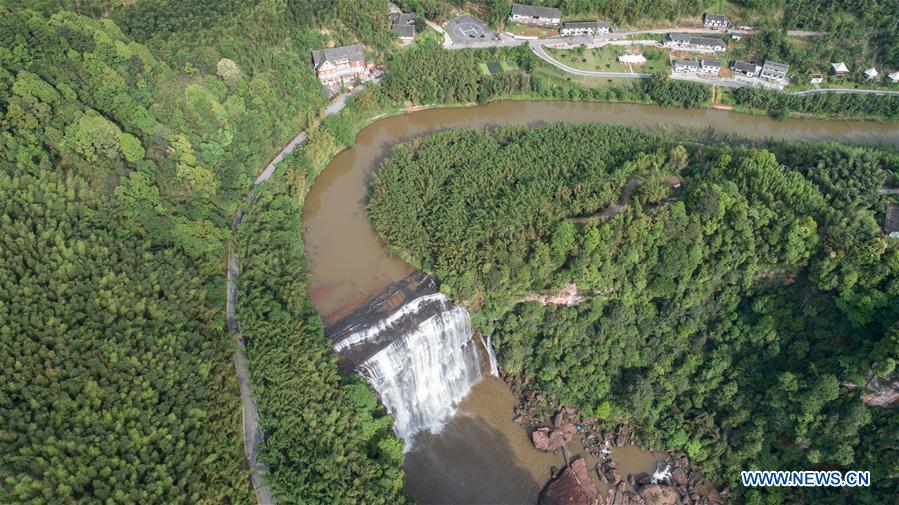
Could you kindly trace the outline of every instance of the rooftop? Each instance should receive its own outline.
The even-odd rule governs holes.
[[[687,33],[673,32],[668,34],[668,39],[676,41],[682,41],[686,42],[691,39],[691,35]]]
[[[738,71],[745,72],[755,72],[758,70],[758,66],[754,63],[743,61],[738,61],[733,62],[733,68]]]
[[[763,66],[763,69],[768,70],[783,72],[787,72],[790,66],[787,64],[766,60]]]
[[[841,73],[848,73],[849,71],[847,66],[842,62],[838,62],[840,63],[831,63],[831,66],[834,72]]]
[[[723,46],[724,42],[720,39],[715,38],[699,37],[691,37],[689,42],[693,45],[706,46],[716,46],[720,45]]]
[[[552,8],[546,7],[514,4],[512,5],[511,14],[516,15],[530,17],[553,18],[561,18],[561,10],[557,8]]]
[[[718,60],[701,60],[701,63],[703,67],[720,67],[722,66],[722,62]]]
[[[721,22],[726,23],[729,21],[727,16],[722,14],[704,13],[704,20],[708,22],[709,21]]]
[[[414,25],[417,16],[413,13],[395,13],[390,15],[391,22],[394,27],[402,25]]]
[[[609,21],[568,21],[563,23],[564,28],[609,28],[611,24]]]
[[[356,61],[360,61],[364,60],[364,51],[362,46],[358,44],[343,46],[331,48],[327,48],[319,51],[312,51],[314,66],[317,68],[326,61],[338,61],[343,60]]]

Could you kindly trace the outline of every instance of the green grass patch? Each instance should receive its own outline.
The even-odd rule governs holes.
[[[489,61],[486,65],[490,73],[495,74],[501,74],[504,70],[503,66],[500,62],[496,61]]]
[[[554,58],[566,65],[582,70],[608,72],[629,72],[632,68],[617,61],[618,56],[625,54],[628,47],[607,45],[602,47],[591,49],[553,49],[547,48],[547,52]],[[650,47],[642,47],[642,53],[647,59],[647,63],[633,66],[633,73],[639,73],[668,72],[668,57],[665,51]]]

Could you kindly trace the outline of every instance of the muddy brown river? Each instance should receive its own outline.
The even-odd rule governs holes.
[[[382,119],[360,131],[353,147],[340,153],[318,177],[306,199],[303,211],[304,241],[311,268],[311,294],[317,309],[328,325],[351,313],[375,294],[412,272],[412,268],[400,259],[389,255],[370,225],[365,209],[367,190],[374,173],[393,145],[428,133],[451,128],[556,122],[626,124],[648,129],[708,128],[742,137],[802,140],[834,140],[863,144],[885,144],[899,146],[899,126],[895,123],[802,119],[776,120],[766,117],[715,110],[689,110],[630,104],[532,101],[506,101],[469,108],[429,109]],[[562,457],[537,451],[529,442],[523,429],[511,422],[515,397],[499,379],[487,378],[475,385],[441,433],[417,436],[414,448],[406,455],[407,490],[422,503],[507,504],[533,503],[552,466],[562,467]],[[624,447],[612,453],[623,474],[654,470],[655,458],[647,451]],[[577,441],[571,454],[581,454]]]

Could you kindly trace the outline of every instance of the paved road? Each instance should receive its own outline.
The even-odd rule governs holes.
[[[563,71],[570,74],[587,77],[628,78],[649,78],[652,74],[642,73],[589,71],[579,69],[563,64],[546,53],[543,47],[561,40],[573,45],[579,44],[583,37],[579,38],[530,40],[528,45],[534,54],[546,62]],[[733,88],[748,87],[759,87],[759,84],[736,79],[725,79],[721,78],[711,79],[688,74],[677,74],[671,73],[672,79]],[[899,95],[899,91],[885,90],[855,89],[827,88],[816,89],[789,93],[801,96],[827,93],[844,94]]]
[[[793,94],[801,96],[826,93],[843,94],[864,94],[887,95],[899,95],[899,91],[887,90],[858,89],[844,88],[819,88],[810,90],[795,92]]]
[[[641,73],[619,72],[604,72],[583,70],[568,66],[552,58],[544,51],[543,44],[537,41],[532,41],[529,45],[534,54],[548,63],[565,72],[570,74],[588,77],[601,77],[624,78],[646,78],[651,77],[651,74]]]
[[[307,134],[305,130],[300,132],[273,158],[259,175],[254,182],[254,186],[257,186],[270,178],[279,164],[301,144],[307,139]],[[329,116],[337,113],[344,109],[348,98],[362,91],[365,86],[358,86],[349,93],[340,95],[333,100],[324,111],[324,116]],[[376,82],[380,81],[377,78]]]

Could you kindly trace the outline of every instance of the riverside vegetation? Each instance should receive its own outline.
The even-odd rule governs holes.
[[[369,206],[372,223],[389,245],[438,278],[445,292],[472,308],[475,325],[492,336],[505,371],[561,404],[577,406],[608,424],[636,424],[648,445],[685,451],[712,481],[731,483],[740,503],[884,503],[899,491],[896,410],[868,407],[840,381],[864,382],[865,373],[890,374],[899,358],[899,245],[882,238],[877,224],[886,196],[877,194],[882,181],[899,181],[899,158],[894,151],[832,144],[741,145],[674,135],[653,135],[629,127],[556,125],[534,129],[519,127],[444,132],[396,147],[374,181]],[[870,469],[873,486],[862,489],[746,489],[738,484],[739,470],[824,468]],[[585,300],[574,308],[519,302],[526,294],[557,291],[572,282]]]
[[[283,164],[284,175],[250,205],[236,245],[244,266],[238,307],[266,442],[261,449],[276,497],[303,502],[402,503],[399,443],[387,429],[390,423],[367,388],[335,374],[317,315],[309,311],[301,246],[297,243],[300,202],[314,177],[335,152],[351,143],[357,129],[372,117],[398,109],[403,100],[465,102],[499,96],[648,100],[639,88],[590,90],[554,76],[537,76],[525,53],[508,52],[528,72],[506,77],[475,77],[474,87],[451,88],[441,77],[422,89],[412,74],[400,75],[399,65],[437,58],[435,47],[393,55],[393,35],[376,14],[387,10],[386,1],[193,2],[92,0],[87,2],[7,0],[0,8],[0,300],[3,375],[0,398],[0,502],[21,503],[121,501],[147,503],[244,503],[252,500],[241,440],[238,391],[231,359],[234,346],[224,330],[225,266],[232,214],[259,167],[298,130],[313,125],[326,100],[308,61],[309,51],[328,42],[349,43],[358,40],[388,60],[388,82],[351,99],[347,110],[310,129],[309,141]],[[447,60],[507,57],[505,51],[466,52],[438,56]],[[274,286],[262,273],[275,271],[285,282]],[[355,478],[339,475],[349,467]]]

